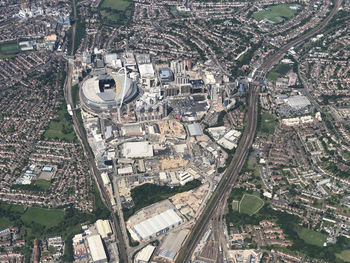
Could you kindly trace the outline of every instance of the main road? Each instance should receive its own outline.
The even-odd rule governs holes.
[[[221,206],[225,206],[227,198],[240,172],[249,153],[249,150],[253,142],[255,135],[257,124],[259,86],[251,85],[249,90],[248,109],[248,116],[247,123],[238,147],[231,162],[217,188],[202,215],[198,220],[191,233],[185,242],[175,262],[180,263],[188,262],[191,258],[195,248],[212,219],[217,220],[221,222],[222,215],[218,215],[217,210],[225,211]],[[268,70],[277,63],[285,54],[289,49],[301,43],[322,30],[339,10],[343,0],[337,0],[334,7],[326,18],[318,25],[309,31],[286,44],[271,56],[267,58],[259,68],[262,77],[264,77]],[[220,227],[220,222],[215,224]],[[216,243],[219,244],[220,240]]]

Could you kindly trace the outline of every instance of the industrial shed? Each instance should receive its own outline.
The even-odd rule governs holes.
[[[150,143],[146,141],[141,141],[143,142],[127,142],[123,144],[123,156],[126,158],[133,158],[152,157],[153,155],[153,147]]]
[[[143,240],[148,239],[153,237],[167,232],[172,228],[182,223],[182,219],[181,218],[174,210],[170,209],[169,209],[164,212],[154,216],[148,219],[137,224],[133,227],[131,231],[133,231],[137,236],[140,241]],[[132,234],[132,236],[136,236],[133,233]]]
[[[112,233],[112,232],[109,220],[102,220],[100,219],[96,221],[96,227],[98,232],[101,236],[104,239],[109,237]]]
[[[92,259],[92,263],[108,263],[107,258],[104,247],[102,241],[101,236],[99,235],[92,235],[87,237],[88,247],[89,245],[90,252]]]
[[[195,124],[190,124],[189,123],[188,128],[190,135],[191,136],[201,136],[203,135],[200,125],[197,123],[193,123]]]

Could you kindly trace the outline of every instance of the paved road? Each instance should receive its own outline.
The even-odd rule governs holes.
[[[114,231],[117,235],[118,239],[118,246],[120,255],[120,259],[124,262],[128,262],[128,256],[127,249],[125,245],[124,238],[120,226],[113,209],[110,200],[106,191],[102,180],[101,175],[96,166],[95,161],[83,129],[79,122],[75,111],[74,110],[72,118],[75,131],[77,136],[83,147],[84,153],[87,159],[89,166],[89,168],[93,175],[98,186],[101,196],[103,202],[111,213],[111,217],[113,224]],[[70,62],[68,68],[67,80],[64,88],[65,92],[65,97],[67,104],[71,105],[72,109],[74,106],[72,99],[71,88],[72,77],[73,67]]]
[[[204,212],[202,216],[198,221],[182,248],[176,261],[178,263],[188,262],[190,260],[194,250],[199,241],[206,229],[210,219],[218,220],[221,221],[220,216],[214,217],[216,211],[222,204],[226,205],[227,197],[240,172],[249,153],[249,149],[252,145],[257,124],[257,111],[258,87],[252,86],[249,91],[248,120],[247,125],[243,133],[241,141],[245,142],[241,148],[238,147],[230,166],[227,170],[228,174],[225,175],[216,190],[211,200],[211,204]],[[274,54],[266,59],[259,69],[262,73],[261,77],[264,77],[264,74],[281,59],[290,48],[302,42],[321,31],[324,28],[337,12],[343,0],[338,0],[329,15],[317,26],[305,34],[293,40],[284,46]],[[216,227],[221,224],[215,223]]]

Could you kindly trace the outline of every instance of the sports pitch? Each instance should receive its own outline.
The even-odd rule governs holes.
[[[252,215],[256,213],[263,207],[264,203],[264,201],[258,197],[254,195],[246,194],[244,194],[239,204],[239,212],[242,213],[250,215]]]
[[[271,6],[262,11],[255,12],[253,15],[253,18],[259,21],[264,20],[262,19],[267,19],[273,22],[278,23],[282,21],[278,18],[283,18],[287,19],[293,16],[297,11],[298,10],[294,9],[290,8],[296,5],[294,4],[278,4],[280,5]]]

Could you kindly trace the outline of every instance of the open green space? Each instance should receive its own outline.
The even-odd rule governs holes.
[[[73,87],[72,85],[71,95],[72,93],[72,98],[74,106],[78,106],[76,105],[80,103],[79,92],[79,87],[78,85],[74,85]]]
[[[160,186],[153,184],[149,184],[149,183],[136,187],[131,190],[131,196],[135,205],[131,208],[127,209],[123,209],[123,214],[125,219],[127,219],[134,214],[139,210],[145,207],[160,201],[167,199],[172,196],[178,193],[185,192],[196,188],[202,184],[199,180],[194,180],[187,183],[183,186],[179,186],[171,188],[167,186]]]
[[[119,25],[126,24],[129,20],[132,15],[132,2],[128,0],[103,0],[102,4],[99,7],[99,11],[103,22],[107,23],[108,24]]]
[[[272,81],[276,81],[280,76],[280,74],[276,72],[272,71],[270,71],[267,75],[267,79]]]
[[[279,63],[281,64],[277,64],[267,75],[267,79],[272,80],[270,81],[275,81],[279,78],[284,76],[286,74],[292,69],[291,65],[287,64]]]
[[[24,223],[30,224],[32,222],[49,227],[57,226],[63,219],[64,217],[64,212],[61,210],[51,209],[47,209],[36,207],[31,207],[22,215],[21,219],[22,219]]]
[[[341,251],[341,253],[337,253],[336,256],[338,258],[346,262],[350,262],[350,249],[346,250]]]
[[[12,223],[9,219],[4,217],[0,217],[0,229],[5,228],[11,225]]]
[[[113,22],[118,22],[120,19],[120,14],[118,13],[111,12],[106,10],[102,10],[101,13],[102,17],[107,20]]]
[[[297,6],[294,4],[278,4],[280,5],[271,6],[267,7],[264,11],[260,11],[256,12],[253,14],[253,18],[259,21],[264,20],[262,19],[267,19],[273,22],[277,23],[282,22],[282,18],[287,19],[293,16],[293,15],[298,11],[291,8],[293,6]]]
[[[252,215],[259,211],[263,206],[264,205],[264,201],[258,197],[257,196],[248,194],[244,194],[239,204],[239,212],[242,213],[250,215]]]
[[[278,122],[277,118],[273,115],[265,113],[262,113],[261,116],[258,121],[258,130],[261,132],[269,134],[274,134]]]
[[[34,185],[35,185],[44,190],[48,190],[51,184],[50,185],[50,181],[45,180],[41,179],[39,179],[35,181]]]
[[[327,235],[322,233],[311,230],[306,228],[302,228],[302,230],[298,233],[299,237],[309,244],[321,247],[323,247],[324,242],[326,242]]]
[[[277,64],[267,75],[267,79],[272,80],[270,81],[275,81],[279,78],[284,76],[286,74],[292,69],[290,65],[289,64],[285,64],[279,63],[281,64]]]
[[[258,225],[261,220],[270,220],[274,222],[279,226],[280,226],[286,236],[286,238],[292,242],[292,246],[288,247],[288,251],[293,251],[305,254],[311,258],[321,259],[325,262],[350,262],[345,260],[346,256],[348,259],[350,252],[350,239],[343,236],[337,237],[337,244],[328,244],[324,248],[323,243],[328,235],[311,230],[309,230],[305,227],[301,226],[302,220],[297,216],[288,214],[280,211],[274,210],[268,205],[268,201],[261,209],[254,214],[249,216],[233,209],[232,204],[231,206],[233,200],[239,200],[246,194],[256,195],[257,193],[240,188],[233,188],[228,199],[228,212],[225,217],[228,227],[229,232],[231,223],[235,227],[243,225]],[[283,248],[277,246],[276,248],[280,250]]]
[[[233,200],[231,204],[232,205],[232,209],[236,211],[240,210],[239,209],[239,201],[235,200]]]
[[[47,237],[61,235],[65,243],[64,255],[59,262],[73,262],[72,238],[75,234],[82,233],[81,225],[95,222],[98,219],[105,219],[109,218],[110,214],[109,210],[104,206],[101,199],[96,184],[91,190],[91,193],[94,197],[94,205],[92,213],[84,213],[71,207],[65,207],[65,209],[48,209],[36,207],[27,208],[20,205],[14,205],[0,202],[0,228],[5,227],[10,225],[18,227],[26,232],[25,237],[26,243],[25,247],[19,248],[19,251],[24,253],[26,258],[26,263],[30,261],[33,243],[33,240],[37,238]]]
[[[9,58],[15,56],[19,51],[20,53],[20,48],[18,44],[14,42],[7,42],[9,43],[4,43],[0,44],[0,58]]]
[[[7,52],[11,52],[18,51],[19,49],[19,45],[15,43],[10,43],[12,44],[8,44],[0,45],[0,50],[5,53]]]
[[[102,5],[101,3],[101,8],[112,9],[122,11],[124,11],[130,6],[131,2],[126,0],[103,0]]]
[[[48,127],[43,136],[47,139],[58,139],[71,142],[76,140],[76,136],[74,130],[72,122],[71,117],[68,113],[66,108],[66,104],[62,103],[58,112],[57,111],[58,117],[50,122]]]

